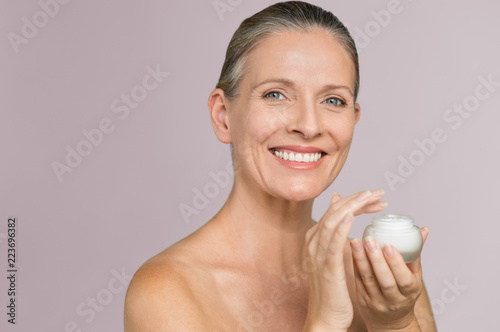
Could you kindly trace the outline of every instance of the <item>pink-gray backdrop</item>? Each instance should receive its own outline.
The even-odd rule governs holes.
[[[117,331],[123,330],[123,301],[130,277],[145,260],[197,229],[215,214],[226,198],[231,186],[225,179],[230,158],[229,147],[218,142],[212,130],[206,103],[220,72],[227,43],[240,21],[275,1],[255,0],[130,1],[4,0],[0,1],[0,154],[0,330],[5,331]],[[471,1],[391,0],[357,1],[310,1],[334,12],[352,31],[360,49],[362,113],[348,161],[332,187],[317,199],[313,216],[320,219],[334,190],[346,195],[365,189],[385,187],[390,205],[387,211],[413,215],[420,226],[429,225],[431,232],[423,253],[424,274],[440,331],[492,331],[498,329],[499,221],[498,217],[500,90],[499,3],[485,0]],[[17,216],[16,326],[8,323],[7,218]],[[351,236],[359,236],[370,218],[358,217]]]

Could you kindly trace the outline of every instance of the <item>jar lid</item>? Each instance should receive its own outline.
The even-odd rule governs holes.
[[[381,231],[386,230],[400,231],[411,230],[414,226],[414,219],[411,217],[406,215],[390,214],[385,214],[383,215],[377,215],[373,217],[372,221],[372,225],[377,229]]]
[[[381,215],[377,215],[372,218],[375,221],[383,221],[392,222],[409,221],[414,222],[414,219],[410,216],[406,215],[394,214],[385,214]]]

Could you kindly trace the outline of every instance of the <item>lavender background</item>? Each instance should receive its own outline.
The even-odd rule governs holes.
[[[229,194],[230,184],[215,181],[212,175],[224,173],[230,160],[229,147],[219,142],[212,131],[206,102],[220,72],[227,43],[240,21],[276,1],[254,0],[132,1],[0,0],[0,150],[0,276],[7,275],[7,217],[17,216],[17,325],[7,324],[8,279],[0,277],[0,331],[123,331],[123,303],[128,280],[146,259],[199,228],[217,212]],[[332,187],[316,200],[314,216],[320,219],[334,190],[346,195],[365,189],[386,188],[389,212],[411,214],[420,226],[429,225],[431,232],[423,253],[424,275],[440,331],[491,331],[496,329],[498,305],[498,219],[499,157],[500,83],[485,85],[484,81],[500,82],[499,3],[485,0],[472,1],[390,0],[362,1],[310,1],[335,13],[352,31],[360,48],[362,114],[347,163]],[[67,147],[88,154],[58,178],[52,164],[66,164]],[[358,217],[351,236],[360,236],[370,218]],[[132,94],[137,101],[126,107],[120,95]],[[156,78],[143,79],[150,70],[163,72]],[[193,215],[183,216],[180,210],[189,206]],[[94,133],[92,144],[82,131]],[[108,133],[95,134],[100,125]],[[431,144],[434,130],[437,141]]]

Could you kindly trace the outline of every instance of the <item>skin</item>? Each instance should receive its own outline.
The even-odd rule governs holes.
[[[390,257],[377,247],[373,251],[356,240],[350,244],[348,234],[356,214],[379,212],[387,206],[381,200],[384,191],[367,191],[342,198],[335,193],[325,214],[317,223],[311,217],[313,200],[335,180],[345,162],[360,113],[360,106],[353,99],[354,67],[346,51],[332,36],[320,29],[307,32],[283,32],[267,38],[252,52],[246,63],[246,72],[240,84],[237,98],[228,100],[221,89],[214,90],[208,101],[214,130],[220,142],[233,144],[235,172],[234,186],[225,204],[215,217],[198,230],[149,260],[137,271],[128,289],[125,306],[125,331],[378,331],[435,331],[430,305],[422,282],[420,260],[407,266],[394,249]],[[310,170],[291,169],[280,164],[268,149],[283,145],[314,146],[325,153],[318,168]],[[425,239],[428,230],[422,230]]]

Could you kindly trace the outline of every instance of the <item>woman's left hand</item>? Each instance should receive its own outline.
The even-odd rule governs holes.
[[[423,289],[422,274],[420,257],[414,262],[406,264],[398,251],[392,246],[385,245],[382,250],[374,239],[367,241],[363,244],[360,239],[355,239],[350,242],[354,261],[354,270],[356,282],[356,297],[359,310],[369,331],[387,331],[396,330],[419,331],[414,312],[415,304]],[[428,228],[421,228],[424,243],[428,234]]]

